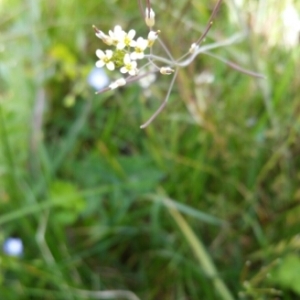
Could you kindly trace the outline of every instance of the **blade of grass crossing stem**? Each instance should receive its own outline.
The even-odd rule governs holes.
[[[166,207],[173,207],[177,209],[180,212],[198,219],[198,220],[217,226],[226,225],[226,222],[211,215],[205,213],[201,211],[195,209],[185,204],[180,203],[170,198],[158,196],[156,195],[150,195],[149,198],[150,199],[162,204]]]
[[[168,207],[168,210],[186,238],[192,249],[195,255],[202,267],[205,274],[212,280],[213,284],[221,299],[226,300],[234,300],[234,298],[224,283],[218,275],[216,268],[214,265],[212,260],[201,241],[199,240],[191,228],[187,223],[178,210],[174,207]]]

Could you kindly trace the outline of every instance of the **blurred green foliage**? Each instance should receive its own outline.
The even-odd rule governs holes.
[[[265,80],[248,77],[207,56],[199,56],[192,65],[180,72],[166,109],[145,131],[138,128],[157,108],[167,93],[169,78],[160,77],[145,91],[137,83],[112,92],[96,95],[86,80],[96,61],[95,50],[104,46],[91,29],[93,24],[106,32],[118,23],[127,29],[134,28],[141,34],[147,33],[136,1],[85,1],[3,0],[0,4],[1,22],[0,63],[0,244],[9,236],[21,237],[25,246],[22,257],[11,257],[0,251],[0,298],[6,300],[27,299],[296,299],[300,293],[298,283],[299,258],[300,150],[299,93],[300,73],[299,47],[288,45],[278,38],[276,43],[269,43],[268,36],[274,36],[261,23],[280,18],[285,1],[274,0],[255,11],[256,1],[248,1],[240,10],[229,1],[223,4],[205,43],[223,40],[247,26],[249,33],[241,43],[216,50],[217,54],[251,70],[266,74]],[[214,1],[153,1],[152,5],[157,15],[157,29],[175,57],[180,57],[201,34],[213,8]],[[203,81],[203,73],[213,77],[213,83]],[[269,21],[278,33],[280,24]],[[113,80],[118,74],[106,73]]]

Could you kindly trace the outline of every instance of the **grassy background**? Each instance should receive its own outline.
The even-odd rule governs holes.
[[[134,28],[142,35],[146,33],[136,1],[91,0],[87,1],[1,0],[0,5],[1,22],[0,53],[0,244],[9,236],[21,237],[24,244],[24,254],[19,259],[0,252],[0,298],[6,300],[27,299],[300,299],[299,280],[300,220],[299,123],[299,46],[287,46],[287,28],[282,28],[281,13],[288,1],[245,1],[240,8],[233,0],[223,3],[215,23],[205,42],[221,41],[246,28],[249,32],[243,42],[213,52],[246,68],[266,74],[267,80],[259,80],[246,76],[207,56],[199,56],[192,65],[180,72],[166,109],[145,131],[138,128],[158,107],[168,89],[169,78],[159,77],[146,93],[137,83],[116,91],[98,95],[88,86],[86,79],[96,60],[95,50],[104,46],[94,35],[92,24],[106,32],[118,23],[127,29]],[[212,10],[214,1],[156,1],[152,3],[157,15],[157,29],[175,57],[179,57],[202,32]],[[204,71],[214,77],[212,83],[199,82],[199,75]]]

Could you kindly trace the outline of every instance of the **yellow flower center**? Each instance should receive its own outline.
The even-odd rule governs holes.
[[[129,46],[129,45],[131,41],[131,40],[127,35],[124,40],[125,45],[128,46]]]

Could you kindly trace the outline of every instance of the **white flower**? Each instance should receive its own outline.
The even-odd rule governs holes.
[[[133,76],[137,74],[138,70],[136,61],[131,61],[129,54],[126,54],[124,57],[124,65],[120,70],[121,73],[128,73]]]
[[[102,31],[98,30],[96,32],[96,36],[101,39],[104,43],[108,45],[112,45],[113,43],[113,39],[109,36],[103,33]]]
[[[120,25],[116,25],[114,28],[114,31],[110,30],[109,31],[109,35],[112,40],[114,45],[117,45],[121,39],[122,40],[125,36],[126,35],[125,31],[123,31],[121,26]]]
[[[165,75],[169,75],[173,73],[175,71],[169,67],[161,67],[160,69],[160,73]]]
[[[117,45],[117,49],[119,49],[119,50],[123,49],[127,46],[128,47],[135,47],[136,45],[136,41],[133,40],[134,37],[136,33],[136,31],[132,29],[128,32],[128,34],[125,33],[125,35],[120,35],[118,41]]]
[[[189,53],[193,54],[194,53],[199,49],[199,46],[195,43],[193,43],[190,48],[189,51]]]
[[[158,34],[160,33],[159,29],[158,31],[154,32],[156,31],[150,31],[148,35],[148,47],[151,47],[154,43],[157,38],[158,38]]]
[[[117,88],[121,86],[124,86],[126,84],[126,80],[123,78],[119,78],[121,79],[118,79],[114,82],[109,85],[109,88],[112,90]]]
[[[155,14],[151,7],[149,12],[148,6],[145,11],[145,22],[148,27],[153,27],[155,23]]]
[[[113,51],[111,50],[105,50],[106,54],[101,50],[98,49],[96,52],[96,56],[97,55],[99,59],[96,63],[96,67],[100,68],[104,66],[105,65],[109,70],[113,70],[115,69],[115,65],[114,64],[111,60],[111,59],[113,55]]]
[[[130,57],[131,57],[132,60],[143,59],[144,57],[144,50],[147,48],[148,44],[148,40],[145,39],[141,37],[139,37],[136,42],[135,51],[131,53]]]

